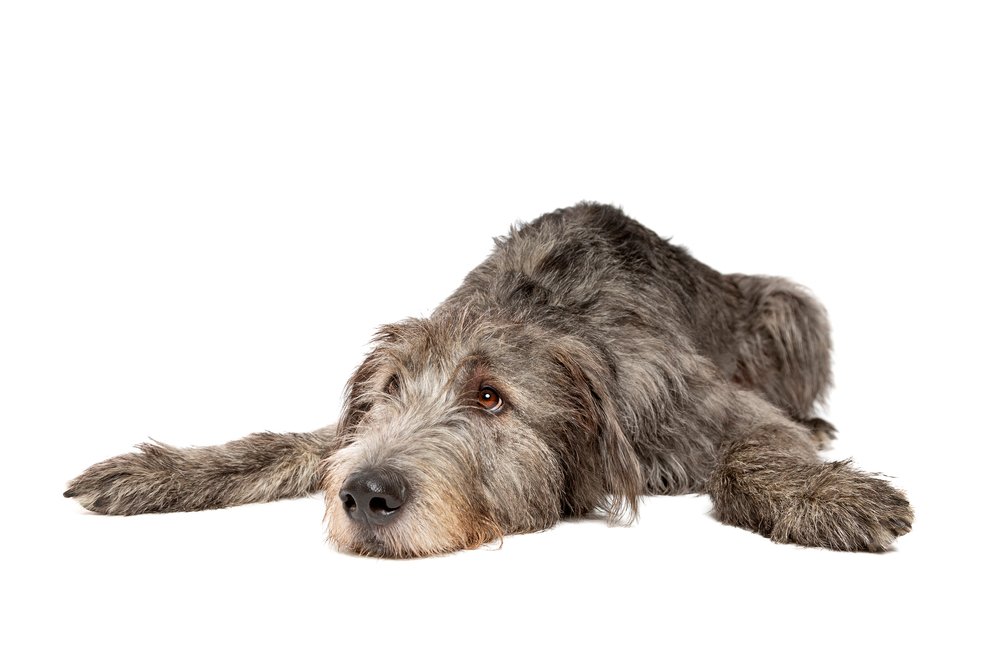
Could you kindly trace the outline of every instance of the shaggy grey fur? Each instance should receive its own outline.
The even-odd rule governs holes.
[[[642,494],[709,493],[721,521],[756,531],[776,541],[846,550],[883,551],[910,529],[913,515],[905,496],[883,480],[840,462],[823,462],[816,450],[834,436],[834,427],[812,414],[830,385],[830,337],[825,312],[803,289],[781,278],[720,274],[609,206],[586,203],[553,212],[514,229],[431,316],[382,327],[370,353],[350,380],[339,424],[310,434],[257,434],[216,448],[176,449],[154,444],[93,466],[71,482],[66,493],[91,510],[109,514],[195,510],[298,496],[324,489],[331,541],[357,553],[394,557],[420,556],[474,547],[507,534],[545,529],[564,517],[603,513],[617,520],[630,520]]]

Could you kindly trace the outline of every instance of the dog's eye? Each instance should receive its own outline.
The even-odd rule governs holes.
[[[495,413],[499,411],[503,404],[503,400],[495,388],[488,386],[484,386],[480,388],[478,395],[478,401],[480,406],[488,411]]]
[[[397,375],[393,375],[388,381],[385,386],[383,390],[385,394],[392,395],[396,395],[399,390],[399,379]]]

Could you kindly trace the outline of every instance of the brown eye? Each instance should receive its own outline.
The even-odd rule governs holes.
[[[383,391],[389,395],[394,395],[398,393],[399,387],[399,380],[397,375],[393,375],[387,382]]]
[[[502,399],[495,388],[488,386],[484,386],[480,388],[478,395],[478,402],[481,407],[491,412],[498,412],[503,404]]]

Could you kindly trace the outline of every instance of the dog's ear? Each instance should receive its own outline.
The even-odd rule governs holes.
[[[380,328],[372,340],[373,348],[349,379],[345,391],[345,398],[343,410],[338,426],[339,434],[343,437],[350,433],[364,417],[371,408],[375,397],[382,392],[389,373],[387,369],[390,357],[387,353],[388,348],[400,340],[402,324],[397,325],[387,325]]]
[[[586,440],[585,445],[591,449],[597,463],[597,473],[601,482],[601,498],[597,500],[598,507],[606,512],[612,520],[630,522],[636,516],[638,499],[643,488],[640,464],[632,446],[623,430],[611,389],[613,378],[612,367],[599,351],[580,339],[566,337],[553,342],[552,356],[569,378],[569,391],[572,396],[574,439],[578,440],[581,435]]]

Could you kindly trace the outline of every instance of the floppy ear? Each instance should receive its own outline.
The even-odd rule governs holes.
[[[355,428],[372,406],[375,395],[379,394],[383,388],[378,383],[384,374],[383,369],[388,361],[386,348],[399,340],[400,336],[399,330],[401,325],[387,325],[380,328],[373,338],[374,349],[370,352],[349,379],[345,391],[345,399],[342,415],[338,425],[338,436],[345,437]]]
[[[612,520],[631,522],[637,513],[637,503],[643,487],[641,469],[638,459],[622,428],[611,388],[613,373],[609,364],[596,349],[576,338],[561,338],[552,347],[555,361],[568,375],[577,420],[574,440],[583,434],[584,445],[590,448],[596,457],[602,488],[602,498],[597,501],[600,508],[606,511]]]

